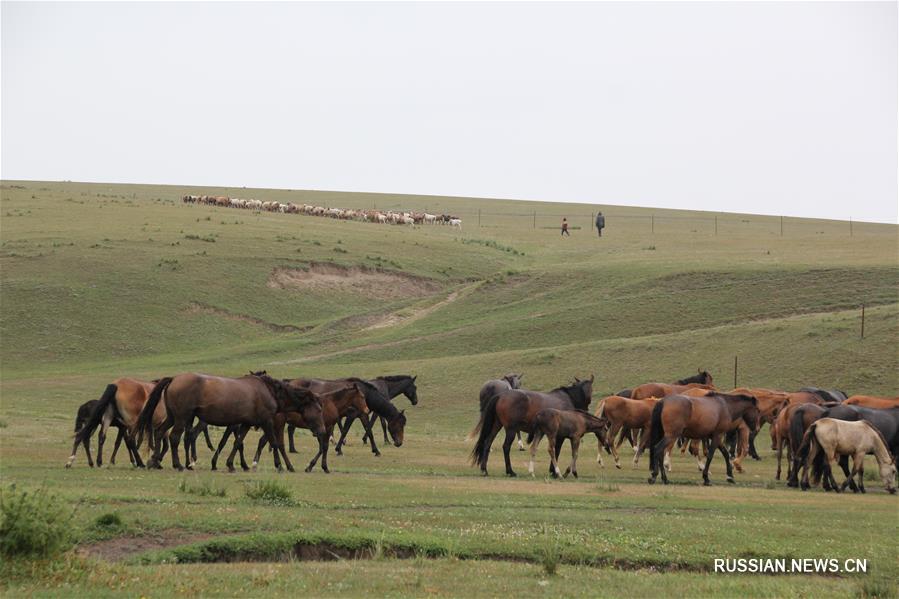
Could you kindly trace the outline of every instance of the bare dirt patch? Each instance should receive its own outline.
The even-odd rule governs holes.
[[[306,269],[298,268],[276,268],[270,276],[267,284],[270,288],[283,289],[304,289],[322,291],[335,291],[359,294],[378,299],[406,298],[430,295],[440,290],[440,286],[436,281],[402,272],[371,268],[364,266],[347,266],[319,263],[311,263]]]
[[[180,529],[167,529],[151,535],[137,537],[133,536],[119,537],[87,545],[79,546],[78,552],[88,556],[110,561],[120,561],[139,553],[184,545],[207,540],[216,536],[211,534],[190,532]]]
[[[191,302],[187,309],[187,313],[198,314],[209,314],[221,317],[230,320],[244,322],[263,327],[273,332],[292,332],[297,333],[306,331],[313,327],[298,327],[291,325],[284,325],[271,323],[255,317],[248,315],[230,312],[226,310],[198,302]]]

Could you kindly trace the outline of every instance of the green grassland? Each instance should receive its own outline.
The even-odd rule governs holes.
[[[468,432],[477,420],[477,391],[485,380],[512,370],[524,372],[526,387],[544,390],[594,373],[596,398],[643,381],[676,379],[707,368],[723,388],[731,386],[736,355],[739,385],[794,389],[810,384],[859,393],[895,395],[899,384],[899,238],[896,226],[829,221],[783,219],[773,217],[637,208],[417,196],[159,186],[4,181],[0,203],[2,294],[0,305],[0,470],[4,486],[46,487],[74,507],[78,549],[58,561],[3,564],[3,594],[134,596],[271,594],[420,596],[573,595],[885,596],[896,592],[899,503],[871,479],[867,496],[800,493],[773,481],[774,459],[764,430],[758,441],[763,461],[747,463],[735,486],[725,485],[721,461],[712,462],[713,487],[703,488],[691,458],[675,456],[671,486],[647,486],[645,462],[635,471],[625,450],[622,471],[593,464],[593,444],[582,446],[579,481],[544,479],[548,457],[541,446],[538,478],[506,479],[497,443],[486,479],[468,465]],[[354,434],[345,456],[331,458],[332,474],[276,474],[267,456],[256,473],[210,473],[205,448],[197,472],[137,471],[123,464],[91,471],[82,456],[65,471],[75,409],[119,375],[151,378],[193,370],[235,376],[260,368],[278,377],[417,373],[420,405],[407,409],[406,443],[375,459]],[[356,208],[411,209],[455,214],[464,220],[462,230],[439,226],[405,227],[181,204],[185,192]],[[857,576],[761,576],[709,574],[714,557],[867,557],[870,573]],[[277,480],[292,492],[286,504],[258,503],[245,494],[259,480]],[[303,560],[297,547],[315,543],[365,551],[329,562]],[[608,217],[602,240],[588,229],[595,209]],[[118,513],[124,524],[113,531],[97,527],[97,516]],[[308,461],[313,444],[301,434],[295,465]],[[564,214],[579,228],[562,240],[556,227]],[[526,453],[513,452],[513,466],[526,475]],[[368,286],[364,277],[377,274],[389,281]],[[865,338],[860,338],[860,305],[865,304]],[[546,561],[560,563],[555,576],[546,574]]]

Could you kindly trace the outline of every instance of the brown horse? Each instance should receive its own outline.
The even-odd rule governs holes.
[[[137,465],[143,467],[143,463],[132,438],[139,417],[156,383],[143,381],[126,377],[122,377],[115,380],[107,386],[90,417],[75,438],[76,445],[91,437],[95,429],[99,426],[97,457],[97,466],[102,466],[102,451],[106,436],[106,432],[116,418],[131,432],[125,439],[126,445],[131,444],[131,450],[136,457]],[[166,419],[165,407],[160,404],[153,415],[154,425],[161,425]]]
[[[328,440],[333,433],[334,426],[338,423],[339,419],[344,416],[352,409],[363,415],[362,422],[367,425],[369,421],[366,416],[368,412],[364,390],[361,383],[348,383],[343,386],[330,391],[314,394],[322,406],[321,419],[324,429],[322,433],[315,434],[319,440],[319,447],[318,452],[306,468],[305,472],[311,472],[320,457],[322,458],[322,471],[329,473],[327,462]],[[287,422],[294,427],[310,429],[314,433],[318,422],[307,423],[302,414],[293,412],[275,414],[274,425],[275,436],[283,445],[284,429]],[[261,453],[267,442],[264,436],[260,439],[253,463],[253,470],[257,466]],[[304,386],[308,381],[301,379],[296,379],[288,382],[290,386],[300,389],[307,390]],[[370,430],[370,426],[366,426],[366,430]],[[292,466],[288,469],[293,471]]]
[[[524,390],[504,390],[493,396],[485,407],[475,431],[479,433],[477,441],[471,455],[472,464],[479,465],[483,475],[487,476],[487,462],[492,443],[501,428],[505,428],[506,436],[503,448],[507,476],[517,476],[512,469],[509,451],[517,433],[521,431],[534,433],[534,419],[539,411],[546,408],[553,408],[562,410],[587,409],[592,397],[593,374],[589,380],[576,379],[574,384],[557,388],[547,393]]]
[[[840,404],[834,403],[822,404],[805,403],[803,404],[793,404],[787,407],[783,414],[787,421],[786,430],[780,432],[783,439],[781,448],[786,445],[788,452],[787,458],[788,462],[787,483],[788,487],[798,487],[800,483],[800,468],[803,469],[802,479],[807,479],[807,466],[804,462],[804,457],[801,451],[801,447],[806,432],[810,426],[826,415],[829,408]],[[778,450],[778,470],[775,478],[779,481],[780,473],[781,449]],[[842,460],[841,465],[848,478],[848,460]],[[854,483],[850,479],[853,491],[857,490]]]
[[[558,465],[558,455],[555,448],[561,445],[564,439],[570,440],[572,455],[572,461],[563,476],[567,477],[569,473],[578,478],[576,463],[580,442],[583,435],[589,433],[595,433],[600,443],[608,444],[607,435],[610,426],[606,419],[593,416],[586,411],[574,410],[558,410],[551,407],[537,412],[534,421],[534,434],[530,450],[529,473],[534,476],[534,457],[542,436],[547,436],[553,477],[558,478],[561,474]]]
[[[856,405],[876,409],[888,409],[896,407],[899,407],[899,397],[888,398],[888,397],[857,395],[851,396],[843,402],[846,405]]]
[[[702,474],[705,485],[710,485],[708,471],[716,450],[720,450],[725,459],[728,482],[733,483],[733,472],[729,454],[722,444],[723,436],[728,432],[737,428],[741,422],[745,422],[751,431],[757,426],[758,414],[756,398],[746,395],[715,394],[702,397],[691,397],[680,395],[668,396],[659,401],[653,409],[650,432],[652,450],[650,456],[651,475],[648,482],[652,485],[661,469],[663,483],[668,483],[666,471],[660,467],[665,454],[681,436],[691,439],[710,439],[709,453]]]
[[[209,424],[220,426],[245,425],[246,429],[256,426],[260,427],[274,448],[274,459],[277,469],[281,469],[279,454],[283,457],[287,466],[291,466],[283,447],[273,436],[273,419],[278,412],[300,412],[307,422],[321,422],[321,405],[311,392],[291,387],[266,375],[231,378],[189,373],[161,379],[150,395],[138,420],[139,444],[144,434],[156,432],[161,436],[170,428],[169,440],[171,445],[173,467],[179,470],[183,469],[178,453],[178,444],[183,433],[190,430],[195,417]],[[153,422],[153,415],[161,400],[164,401],[167,414],[165,422],[157,429]],[[229,470],[233,470],[233,457],[238,446],[242,446],[242,435],[236,442],[228,461]],[[161,460],[162,454],[157,447],[151,462],[156,465]],[[185,437],[185,452],[189,450],[189,440]],[[323,430],[323,424],[316,429]]]
[[[608,434],[609,447],[614,459],[616,468],[621,468],[618,450],[625,437],[623,430],[642,431],[639,436],[633,439],[641,447],[635,452],[633,463],[635,468],[645,445],[643,437],[650,425],[652,410],[658,400],[654,397],[642,399],[630,399],[618,396],[609,396],[602,399],[596,412],[596,416],[607,419],[610,427]],[[601,455],[603,445],[600,440],[597,462],[602,464]],[[622,433],[616,443],[615,436]]]
[[[674,385],[685,386],[697,384],[714,388],[714,384],[712,376],[708,371],[697,369],[697,374],[673,382]],[[624,389],[614,394],[618,396],[633,399],[633,389]]]

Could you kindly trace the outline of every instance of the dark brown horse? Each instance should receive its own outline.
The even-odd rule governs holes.
[[[507,476],[517,476],[512,469],[509,451],[518,431],[522,431],[530,434],[534,432],[534,419],[539,411],[548,408],[563,410],[587,410],[592,397],[593,375],[589,379],[585,380],[576,379],[574,384],[557,388],[547,393],[525,390],[505,390],[493,396],[485,407],[475,431],[479,433],[477,441],[471,455],[472,464],[478,465],[485,476],[487,475],[487,463],[491,445],[500,429],[505,428],[506,436],[503,448]],[[562,447],[560,442],[557,452]]]
[[[702,474],[705,485],[710,485],[708,471],[716,450],[720,450],[725,459],[728,483],[734,482],[730,456],[722,444],[724,435],[731,430],[737,429],[741,422],[745,422],[750,431],[757,427],[758,413],[756,398],[748,395],[713,394],[702,397],[692,397],[681,395],[668,396],[659,401],[653,409],[650,436],[650,484],[654,483],[661,469],[663,483],[668,484],[666,471],[661,466],[664,456],[681,436],[689,439],[710,440],[709,452]]]
[[[327,461],[328,440],[333,433],[333,429],[341,417],[345,416],[350,410],[355,410],[365,416],[368,410],[365,398],[365,391],[361,382],[348,382],[342,386],[330,391],[314,394],[322,405],[321,420],[324,427],[323,431],[316,434],[315,429],[317,422],[307,423],[301,414],[293,412],[277,413],[274,420],[274,434],[283,447],[283,440],[285,424],[289,423],[295,428],[311,429],[319,440],[319,450],[308,466],[305,471],[310,472],[321,456],[322,462],[322,471],[329,473]],[[252,467],[255,469],[267,441],[264,435],[260,440]],[[302,379],[288,380],[288,384],[299,389],[308,390],[304,386],[308,381]],[[367,418],[363,418],[364,423],[368,423]]]
[[[259,426],[274,448],[275,467],[281,469],[279,454],[283,457],[287,466],[291,466],[283,447],[273,436],[273,419],[278,412],[300,412],[307,422],[321,421],[321,405],[312,393],[289,386],[266,375],[231,378],[189,373],[161,379],[150,395],[138,421],[139,445],[143,435],[154,433],[153,413],[163,399],[167,412],[166,421],[156,430],[160,436],[170,429],[169,439],[171,446],[173,467],[179,470],[183,469],[178,453],[178,444],[184,431],[189,431],[196,417],[209,424],[220,426],[243,425],[247,428]],[[162,454],[157,447],[152,460],[154,464],[161,460]],[[228,459],[229,470],[233,470],[234,449]],[[189,440],[185,437],[185,452],[189,451]],[[242,435],[234,445],[242,444]]]
[[[713,378],[709,372],[697,368],[697,374],[678,380],[674,381],[673,385],[685,386],[693,384],[705,385],[709,388],[714,388]],[[630,389],[624,389],[615,394],[617,396],[632,399],[636,398],[633,395],[634,388]],[[662,397],[661,395],[655,397]]]
[[[492,379],[485,382],[479,393],[479,408],[482,413],[488,401],[495,395],[505,390],[512,389],[520,389],[523,374],[513,373],[509,373],[498,379]],[[517,436],[518,447],[521,452],[525,449],[519,432]],[[477,433],[475,429],[469,436],[469,440],[473,440]]]
[[[533,477],[534,471],[534,457],[541,438],[546,435],[548,442],[548,448],[550,455],[553,477],[566,476],[570,473],[578,479],[577,467],[576,463],[580,442],[584,434],[595,433],[601,444],[608,445],[607,435],[609,428],[609,422],[605,419],[594,416],[585,411],[575,410],[560,410],[548,408],[538,412],[535,417],[534,424],[535,430],[531,444],[530,453],[529,472]],[[563,475],[558,466],[558,455],[555,448],[565,439],[569,439],[571,444],[572,462]]]
[[[399,395],[404,395],[413,406],[418,404],[416,381],[418,376],[404,375],[387,375],[371,379],[360,379],[353,377],[342,379],[336,381],[354,381],[363,380],[374,388],[380,396],[373,401],[369,401],[369,427],[373,428],[376,421],[380,421],[382,428],[384,443],[389,443],[388,431],[395,440],[398,424],[396,413],[402,413],[393,407],[391,401]],[[342,455],[342,449],[347,435],[354,421],[362,416],[356,411],[352,410],[347,415],[342,424],[337,424],[342,434],[334,450]],[[367,431],[362,438],[363,445],[369,439]],[[376,395],[368,391],[367,399]],[[381,399],[386,399],[390,406],[386,406]],[[391,432],[391,422],[393,428]]]
[[[89,400],[80,406],[77,412],[76,417],[74,430],[76,437],[71,454],[65,466],[66,468],[70,468],[74,462],[79,444],[83,444],[88,463],[92,469],[94,466],[90,449],[90,437],[86,436],[78,437],[77,434],[85,427],[100,400]],[[123,439],[127,437],[128,433],[127,427],[122,423],[120,419],[115,418],[110,425],[117,428],[118,432],[110,459],[110,464],[114,464],[116,455]],[[132,446],[130,440],[126,444],[132,464],[137,465],[135,459],[135,455],[132,451]],[[136,459],[140,459],[138,455]]]

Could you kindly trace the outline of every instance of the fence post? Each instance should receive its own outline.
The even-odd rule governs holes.
[[[780,219],[780,235],[783,236],[783,216],[781,216]]]
[[[849,225],[850,237],[854,236],[853,235],[853,227],[852,218],[850,215],[849,221]]]
[[[652,214],[651,217],[651,232],[654,233],[654,214]]]
[[[865,304],[862,304],[861,321],[861,337],[863,340],[864,336],[865,313]]]
[[[595,213],[591,212],[591,222],[590,226],[591,232],[592,234],[592,228],[594,227],[595,219]]]
[[[738,358],[736,354],[734,357],[734,380],[733,384],[734,388],[737,388],[737,382],[738,362]]]
[[[481,210],[479,207],[478,212],[478,227],[482,226],[481,225]]]
[[[716,213],[715,218],[715,235],[719,234],[718,233],[718,217]]]
[[[533,228],[536,229],[536,211],[534,211],[533,216]]]

